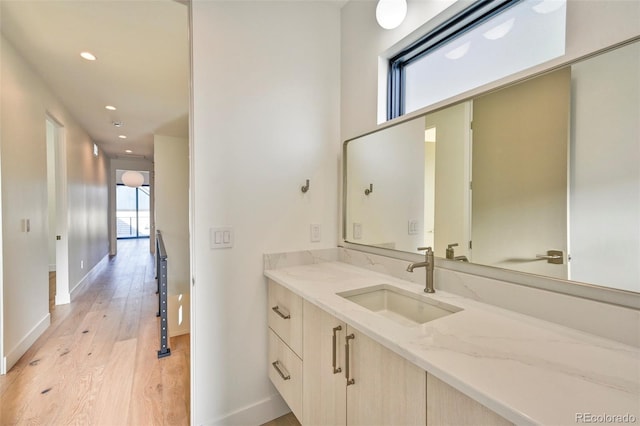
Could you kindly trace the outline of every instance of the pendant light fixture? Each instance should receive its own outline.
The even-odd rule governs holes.
[[[399,26],[405,19],[407,12],[407,4],[406,0],[379,0],[376,9],[376,18],[379,25],[385,29],[393,29]]]
[[[140,172],[136,171],[126,171],[121,177],[122,181],[126,186],[134,188],[140,187],[144,182],[144,176]]]

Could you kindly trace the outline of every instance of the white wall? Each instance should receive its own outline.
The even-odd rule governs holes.
[[[168,311],[169,335],[172,336],[189,333],[190,257],[189,248],[189,150],[188,139],[158,135],[154,135],[155,214],[155,228],[161,231],[168,257]]]
[[[384,30],[374,21],[376,1],[351,1],[343,6],[342,13],[341,130],[341,135],[344,140],[352,138],[376,128],[379,116],[379,109],[383,109],[385,98],[377,96],[380,88],[384,94],[384,73],[379,74],[378,57],[388,51],[397,51],[404,36],[413,39],[449,16],[454,12],[463,8],[468,2],[447,0],[428,2],[417,0],[408,2],[407,17],[401,26],[394,30]],[[640,2],[634,1],[584,0],[567,0],[567,34],[565,55],[551,61],[451,99],[462,99],[471,95],[555,66],[638,35],[640,18]],[[448,100],[429,108],[417,111],[413,115],[417,115],[452,101]]]
[[[640,168],[638,162],[640,155],[640,121],[638,115],[640,108],[640,42],[572,66],[572,119],[570,179],[571,190],[569,226],[571,263],[569,265],[570,279],[579,281],[600,283],[617,288],[640,292]]]
[[[49,233],[47,201],[46,128],[45,121],[47,114],[64,126],[67,155],[67,171],[69,210],[69,265],[70,289],[74,288],[91,268],[107,254],[107,223],[106,160],[104,156],[92,157],[93,143],[61,104],[7,41],[2,37],[1,124],[2,193],[3,263],[4,354],[9,368],[49,324],[48,299],[48,243]],[[31,232],[24,232],[23,220],[30,219]],[[84,269],[80,269],[80,260],[84,260]]]
[[[338,233],[339,115],[339,10],[333,2],[218,1],[214,2],[192,2],[193,120],[191,171],[194,184],[191,205],[195,285],[192,289],[192,405],[192,423],[197,424],[260,424],[283,413],[283,406],[267,376],[267,302],[262,253],[337,246]],[[209,229],[218,226],[233,226],[235,239],[233,248],[211,250],[209,243]],[[310,243],[310,224],[321,224],[321,243]],[[305,195],[299,189],[310,178],[310,190]]]
[[[424,119],[418,118],[402,125],[389,128],[352,141],[347,144],[348,195],[347,240],[358,243],[378,246],[413,252],[420,246],[424,246],[425,212],[425,181],[414,178],[425,174],[425,150]],[[408,229],[408,220],[418,220],[418,232],[410,235]],[[354,239],[353,223],[360,223],[362,232],[362,239]],[[373,192],[366,196],[364,190],[373,184]],[[433,205],[433,195],[429,204]],[[398,168],[398,163],[404,166]]]

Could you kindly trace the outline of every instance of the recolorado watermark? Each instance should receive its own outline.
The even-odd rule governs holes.
[[[635,423],[639,420],[635,415],[627,413],[628,414],[609,414],[605,413],[601,414],[596,414],[584,412],[585,413],[576,413],[575,419],[576,423],[595,424],[622,423]]]

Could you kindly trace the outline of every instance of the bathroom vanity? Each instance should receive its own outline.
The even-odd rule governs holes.
[[[265,255],[265,272],[269,288],[269,377],[301,424],[353,425],[390,424],[541,424],[552,425],[581,423],[594,416],[602,416],[608,423],[640,421],[640,348],[482,302],[481,298],[444,291],[448,279],[465,280],[464,273],[451,276],[436,269],[436,294],[424,294],[423,275],[406,274],[406,262],[337,248],[312,252]],[[623,312],[631,321],[640,320],[636,311]]]

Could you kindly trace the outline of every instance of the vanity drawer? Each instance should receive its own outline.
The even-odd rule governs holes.
[[[269,378],[294,414],[298,419],[302,419],[302,377],[303,367],[302,360],[269,328],[269,366],[268,364]]]
[[[302,358],[302,302],[302,298],[289,290],[269,279],[268,286],[268,325],[298,356]]]

